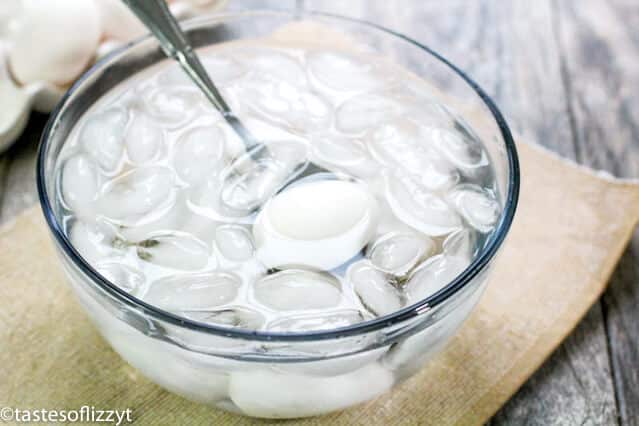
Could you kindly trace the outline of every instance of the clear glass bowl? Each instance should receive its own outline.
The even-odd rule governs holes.
[[[501,114],[488,96],[460,70],[434,51],[400,34],[370,23],[327,14],[261,11],[221,15],[192,21],[184,25],[196,47],[208,46],[225,41],[265,36],[285,24],[302,19],[311,21],[339,30],[428,81],[442,92],[440,102],[453,105],[481,137],[495,167],[498,189],[504,208],[495,230],[471,265],[440,291],[424,300],[383,317],[339,329],[299,333],[262,332],[223,328],[184,319],[149,305],[125,292],[104,278],[81,257],[65,235],[54,208],[56,191],[55,164],[72,128],[88,107],[121,81],[165,59],[156,42],[148,37],[134,42],[100,61],[71,88],[52,115],[43,135],[37,168],[38,187],[42,208],[64,269],[81,304],[102,334],[122,357],[149,378],[169,390],[196,401],[255,417],[289,418],[317,415],[344,408],[376,397],[419,370],[426,360],[441,349],[471,312],[483,292],[491,265],[511,225],[518,198],[519,172],[516,150],[509,130]]]

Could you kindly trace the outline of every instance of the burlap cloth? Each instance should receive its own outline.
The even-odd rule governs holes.
[[[348,410],[316,418],[287,421],[290,425],[349,425],[478,424],[487,420],[526,380],[561,342],[602,292],[639,219],[639,185],[612,179],[566,162],[532,145],[519,142],[522,180],[520,205],[509,236],[478,307],[444,351],[415,376],[389,393],[373,401]],[[121,360],[96,331],[75,301],[59,266],[39,208],[33,208],[4,226],[0,233],[0,407],[63,409],[72,410],[87,405],[102,409],[132,409],[134,421],[139,424],[194,425],[262,424],[261,420],[250,419],[193,403],[165,391],[150,382]]]

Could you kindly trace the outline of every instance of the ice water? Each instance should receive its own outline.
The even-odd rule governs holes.
[[[266,147],[268,154],[258,161],[246,156],[244,144],[175,64],[164,64],[123,82],[85,113],[70,136],[58,163],[58,212],[73,246],[99,273],[124,290],[157,307],[189,319],[218,326],[277,332],[300,332],[343,327],[386,315],[436,294],[468,266],[494,228],[501,211],[490,157],[474,131],[451,107],[438,103],[429,88],[384,60],[367,55],[325,50],[255,46],[216,50],[203,54],[205,66],[232,108]],[[321,173],[308,173],[312,164],[322,167]]]

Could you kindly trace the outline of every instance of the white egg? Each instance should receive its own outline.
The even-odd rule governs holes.
[[[104,36],[108,38],[116,39],[120,41],[127,41],[140,36],[147,32],[144,26],[126,6],[121,0],[95,0],[97,7],[101,26]]]
[[[254,417],[276,418],[306,417],[340,409],[374,398],[390,389],[394,381],[392,373],[374,363],[349,373],[332,377],[313,377],[265,371],[244,371],[232,373],[229,385],[230,398],[244,413]]]
[[[305,266],[326,270],[333,269],[353,257],[366,245],[373,235],[378,215],[376,201],[364,186],[357,183],[335,180],[325,180],[306,183],[292,187],[277,195],[269,201],[258,215],[253,228],[254,238],[257,246],[259,259],[269,267],[292,266]]]
[[[93,57],[101,35],[100,22],[97,6],[93,0],[60,0],[53,2],[49,0],[24,0],[22,6],[22,14],[19,26],[10,33],[8,38],[11,49],[7,58],[13,74],[18,81],[25,84],[43,80],[61,86],[69,84],[82,73]]]

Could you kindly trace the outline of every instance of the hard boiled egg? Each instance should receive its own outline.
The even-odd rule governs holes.
[[[366,245],[373,235],[378,215],[376,201],[365,185],[350,181],[334,180],[315,180],[290,187],[267,202],[257,217],[253,229],[258,258],[267,266],[271,268],[286,266],[305,266],[322,270],[329,270],[339,266],[354,256]]]
[[[59,0],[54,2],[49,0],[25,0],[22,4],[22,14],[19,25],[10,33],[8,39],[10,47],[8,62],[12,73],[19,82],[25,84],[42,80],[59,86],[63,86],[70,83],[81,74],[94,56],[101,35],[100,20],[97,7],[94,0]]]

